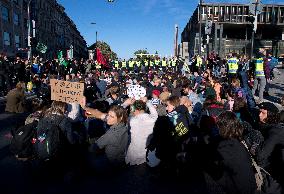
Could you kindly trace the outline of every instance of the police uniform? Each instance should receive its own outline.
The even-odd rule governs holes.
[[[235,57],[231,57],[233,58],[229,58],[227,63],[228,65],[228,80],[230,84],[232,80],[232,78],[236,78],[237,77],[238,65],[238,59]]]
[[[263,101],[263,93],[265,89],[266,81],[264,69],[264,62],[263,58],[258,58],[257,60],[256,58],[254,65],[255,63],[255,77],[253,89],[252,92],[254,96],[255,92],[259,84],[259,100],[260,102]]]

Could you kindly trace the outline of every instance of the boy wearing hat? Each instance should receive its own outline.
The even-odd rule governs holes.
[[[158,90],[153,90],[152,93],[152,98],[151,100],[152,106],[153,104],[156,109],[158,105],[162,103],[161,102],[159,98],[160,94],[160,91]]]

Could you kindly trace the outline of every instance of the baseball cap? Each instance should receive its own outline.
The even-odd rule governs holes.
[[[273,103],[269,102],[264,102],[258,105],[260,109],[263,109],[273,113],[278,113],[279,111],[279,110]]]

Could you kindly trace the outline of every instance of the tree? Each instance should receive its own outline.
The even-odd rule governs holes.
[[[140,49],[134,52],[134,56],[135,55],[138,57],[136,58],[143,59],[147,58],[147,56],[143,55],[145,56],[141,55],[138,54],[149,54],[147,50],[143,49]]]
[[[96,43],[92,44],[89,48],[88,46],[88,50],[96,50],[94,49],[99,48],[102,54],[107,58],[111,60],[113,60],[117,59],[117,54],[111,50],[110,46],[106,43],[102,41],[97,41],[97,45],[96,47]]]

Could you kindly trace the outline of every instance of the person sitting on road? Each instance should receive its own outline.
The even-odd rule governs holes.
[[[19,82],[16,86],[16,88],[12,89],[7,95],[7,99],[5,111],[7,112],[16,113],[23,113],[25,110],[24,106],[25,96],[25,92],[24,94],[25,88],[25,83],[23,82]]]
[[[82,108],[86,110],[88,117],[94,117],[102,120],[106,122],[106,124],[110,126],[110,129],[95,142],[99,149],[104,149],[107,158],[106,162],[112,166],[116,167],[121,166],[124,162],[128,141],[128,131],[127,122],[128,118],[126,110],[122,106],[114,105],[110,108],[107,114],[100,112],[99,110],[86,107],[84,103],[81,103]]]
[[[148,102],[146,97],[145,97],[141,99],[143,100],[138,100],[134,102],[131,106],[131,112],[133,116],[131,117],[130,121],[130,125],[131,141],[127,151],[127,154],[125,160],[127,164],[132,165],[138,165],[142,164],[146,162],[147,142],[148,139],[151,134],[152,136],[154,125],[158,117],[158,114],[155,108],[149,100]],[[150,110],[150,114],[146,113],[146,107]]]
[[[225,111],[218,116],[217,121],[217,125],[219,132],[220,137],[214,141],[211,142],[208,147],[207,153],[208,154],[204,153],[209,157],[204,159],[205,163],[203,165],[206,170],[205,170],[220,187],[223,192],[218,193],[242,194],[241,193],[251,194],[255,193],[256,189],[255,173],[254,171],[249,153],[245,146],[241,143],[242,139],[243,127],[237,117],[234,113],[229,111]]]
[[[273,103],[269,102],[264,102],[259,105],[260,111],[259,118],[261,123],[260,126],[260,130],[263,135],[265,140],[264,145],[262,149],[258,154],[257,158],[260,165],[261,166],[271,173],[272,177],[276,179],[284,187],[284,180],[283,176],[284,170],[284,159],[283,155],[284,151],[284,129],[283,125],[279,123],[280,121],[279,110]]]

